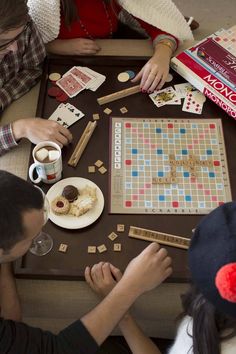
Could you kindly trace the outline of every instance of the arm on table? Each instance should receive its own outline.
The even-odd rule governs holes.
[[[16,321],[20,321],[21,319],[21,308],[14,277],[12,269],[12,264],[10,263],[4,263],[6,264],[1,264],[0,277],[0,284],[1,316],[5,319],[7,319]]]
[[[85,276],[86,280],[93,290],[100,295],[105,296],[111,291],[110,295],[124,280],[122,277],[121,272],[111,264],[102,262],[90,268],[86,267]],[[154,344],[142,331],[137,325],[130,315],[126,314],[119,322],[119,326],[133,353],[136,354],[160,354],[160,352]],[[156,249],[155,260],[156,262],[152,269],[149,269],[149,273],[143,273],[141,278],[139,279],[140,283],[147,277],[151,276],[150,272],[155,273],[156,286],[160,284],[167,277],[171,274],[171,259],[168,257],[165,249],[160,249],[159,245],[155,244],[158,248]],[[140,264],[146,265],[147,259],[143,258]],[[120,303],[126,302],[126,298],[120,298]],[[140,267],[136,272],[141,272]],[[152,243],[149,247],[154,247]],[[129,272],[129,265],[127,269]],[[127,306],[126,311],[129,310]],[[109,294],[106,298],[109,298]],[[118,303],[117,306],[121,306]]]
[[[140,81],[140,87],[143,92],[147,92],[151,93],[155,90],[160,90],[165,83],[167,76],[169,72],[169,68],[170,60],[174,52],[178,46],[178,39],[171,35],[147,23],[137,18],[136,19],[140,24],[141,26],[151,38],[153,41],[153,46],[154,50],[153,55],[144,66],[141,70],[132,81],[135,82]]]
[[[46,44],[46,48],[49,53],[57,54],[62,55],[95,55],[100,49],[100,48],[96,42],[90,39],[80,38],[76,38],[72,39],[68,39],[64,40],[58,39],[52,41]]]
[[[96,353],[98,346],[103,342],[127,311],[139,295],[155,287],[162,279],[157,271],[160,259],[164,255],[159,252],[159,244],[153,243],[146,248],[142,253],[130,262],[121,280],[113,289],[103,301],[79,321],[66,328],[56,336],[51,333],[32,328],[23,324],[10,321],[0,321],[0,343],[1,353],[6,353],[11,354],[15,353],[22,354],[28,353],[35,354],[70,354],[78,353],[82,354],[92,354]],[[163,271],[163,277],[165,278],[171,274],[171,267],[166,267]]]
[[[57,122],[49,120],[37,118],[27,118],[18,120],[10,124],[0,127],[0,156],[4,154],[12,149],[18,145],[17,143],[20,139],[25,138],[36,144],[42,141],[52,141],[56,143],[61,147],[64,145],[66,145],[72,141],[72,135],[68,129],[58,124]]]

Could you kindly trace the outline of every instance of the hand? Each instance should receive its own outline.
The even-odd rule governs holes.
[[[171,259],[168,255],[166,249],[160,247],[158,243],[153,242],[147,247],[135,258],[129,263],[121,280],[120,283],[127,284],[126,286],[133,291],[139,295],[154,288],[162,283],[172,272],[171,263]]]
[[[69,46],[71,55],[93,55],[97,53],[101,48],[98,46],[96,42],[90,39],[80,38],[76,38],[74,39],[68,39],[67,42],[68,47]]]
[[[170,49],[163,46],[160,48],[158,48],[153,56],[144,66],[141,70],[131,82],[136,82],[141,80],[140,85],[141,91],[151,93],[155,90],[160,90],[165,83],[169,72],[170,54]]]
[[[95,293],[104,297],[108,294],[122,277],[122,274],[120,270],[111,264],[102,262],[95,264],[91,269],[90,267],[86,267],[85,272],[85,278],[87,282]]]
[[[16,120],[12,125],[13,134],[16,140],[16,141],[22,138],[28,138],[32,143],[36,144],[42,141],[52,141],[56,143],[61,147],[68,144],[72,141],[72,135],[69,130],[54,121],[38,118],[30,118],[26,119]]]

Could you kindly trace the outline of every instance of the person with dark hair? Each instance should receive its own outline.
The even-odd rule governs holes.
[[[44,45],[40,35],[35,25],[28,14],[27,0],[11,0],[1,0],[0,3],[0,111],[3,111],[12,101],[17,99],[30,90],[38,81],[42,72],[42,66],[46,53]],[[37,143],[43,140],[51,140],[57,142],[62,146],[71,141],[72,137],[69,131],[56,122],[40,119],[29,118],[27,119],[21,119],[10,124],[0,127],[0,155],[16,146],[18,141],[22,138],[28,138],[32,143]]]
[[[140,87],[143,92],[152,92],[156,89],[160,89],[165,83],[169,70],[169,65],[170,59],[177,47],[179,42],[186,39],[193,39],[191,30],[184,17],[171,0],[138,0],[62,0],[29,0],[30,13],[38,27],[42,35],[48,51],[56,54],[67,55],[95,55],[100,49],[96,41],[97,38],[111,38],[116,35],[118,28],[119,21],[132,28],[141,35],[152,39],[154,51],[152,56],[133,80],[133,82],[140,81]]]
[[[150,244],[147,248],[129,263],[121,280],[101,303],[80,319],[64,329],[57,335],[34,328],[20,322],[21,314],[19,302],[12,272],[10,262],[23,255],[29,248],[33,240],[41,230],[45,222],[44,217],[44,198],[39,188],[36,188],[31,184],[5,171],[0,171],[0,265],[0,305],[1,309],[0,326],[0,354],[7,354],[91,354],[96,353],[100,346],[132,304],[141,294],[152,289],[158,285],[171,274],[171,260],[164,249],[155,243]]]
[[[182,296],[183,312],[175,341],[167,354],[235,354],[236,350],[236,202],[231,202],[223,205],[214,210],[201,221],[197,227],[192,238],[189,253],[189,265],[193,283],[189,291]],[[121,271],[109,263],[99,263],[91,268],[87,267],[85,274],[87,282],[98,295],[106,296],[111,290],[122,278]],[[125,338],[133,354],[161,354],[156,346],[142,331],[137,325],[132,317],[127,313],[119,323],[119,327]]]

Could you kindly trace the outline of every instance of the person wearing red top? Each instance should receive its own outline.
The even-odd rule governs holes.
[[[51,0],[51,6],[58,6],[60,10],[58,13],[60,20],[58,31],[56,28],[56,36],[49,38],[46,45],[48,51],[52,53],[64,55],[92,55],[97,53],[100,49],[96,41],[97,38],[112,38],[118,29],[120,19],[127,21],[140,32],[151,38],[153,42],[154,51],[153,55],[132,81],[135,82],[141,80],[140,85],[143,92],[152,92],[156,89],[160,89],[165,83],[169,70],[169,65],[170,59],[178,45],[178,37],[159,29],[151,24],[154,21],[147,22],[143,20],[150,17],[150,8],[146,9],[148,4],[143,4],[139,2],[127,2],[129,7],[132,5],[135,10],[131,15],[122,5],[126,1],[120,0]],[[29,0],[31,15],[37,24],[44,32],[47,27],[49,33],[51,29],[47,23],[42,25],[42,21],[46,21],[50,22],[50,17],[47,18],[47,12],[44,8],[44,16],[40,16],[37,12],[40,8],[39,0]],[[56,13],[51,20],[53,32],[57,25]],[[178,14],[188,28],[183,30],[191,32],[182,15]],[[142,17],[142,6],[146,12],[146,15]],[[149,1],[152,6],[156,6],[156,1]],[[141,16],[135,16],[135,11],[141,14]],[[174,25],[172,25],[172,34],[174,31]],[[154,23],[159,22],[155,18]],[[175,5],[171,2],[174,7]]]

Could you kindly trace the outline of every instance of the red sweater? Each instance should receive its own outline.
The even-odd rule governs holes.
[[[116,32],[118,25],[118,17],[121,7],[113,1],[113,5],[109,4],[106,5],[107,11],[105,11],[104,4],[103,0],[75,0],[77,4],[78,13],[81,20],[81,24],[78,20],[71,24],[71,28],[69,29],[66,27],[63,15],[62,13],[61,18],[61,24],[58,39],[85,38],[107,38],[110,36],[111,28],[112,23],[112,33]],[[137,19],[141,26],[153,40],[160,34],[166,34],[166,33],[143,21],[139,19]]]

